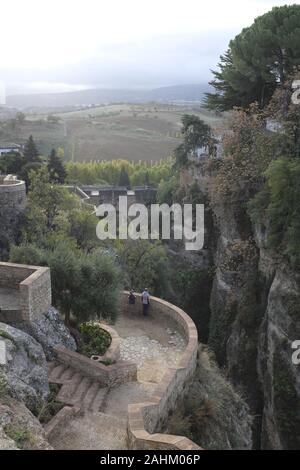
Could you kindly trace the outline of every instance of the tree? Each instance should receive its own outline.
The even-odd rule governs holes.
[[[257,18],[251,26],[242,30],[240,34],[230,41],[229,48],[225,54],[220,57],[219,70],[213,72],[215,78],[209,83],[215,88],[215,93],[206,93],[205,104],[207,108],[219,111],[228,110],[235,106],[246,107],[257,101],[262,108],[268,103],[278,85],[282,85],[287,77],[300,62],[300,5],[288,5],[280,7],[275,7],[269,12]]]
[[[32,135],[30,135],[29,139],[26,141],[23,154],[26,161],[26,163],[40,162],[39,153],[38,149],[37,148]]]
[[[20,175],[23,166],[25,162],[25,161],[24,157],[17,152],[10,152],[0,157],[0,171],[2,171],[7,174],[11,174]]]
[[[57,124],[60,120],[60,118],[59,117],[52,114],[49,114],[47,117],[47,121],[52,124]]]
[[[19,124],[22,125],[24,122],[26,118],[26,116],[23,112],[19,112],[16,114],[16,118]]]
[[[183,144],[181,144],[175,149],[174,154],[175,154],[176,166],[180,168],[185,166],[188,161],[188,157],[190,154],[195,155],[197,154],[197,150],[203,147],[208,149],[212,149],[215,143],[210,126],[208,125],[196,115],[191,115],[185,114],[182,118],[182,127],[181,132],[184,139]]]
[[[144,182],[145,186],[149,186],[150,184],[149,172],[147,171],[146,170],[145,176],[145,180]]]
[[[131,186],[129,176],[124,166],[123,168],[122,166],[119,179],[119,186],[124,186],[128,188]]]
[[[127,240],[119,243],[118,252],[124,272],[126,273],[128,278],[126,287],[141,290],[147,286],[152,294],[159,296],[165,296],[168,288],[168,263],[166,251],[163,245],[159,242],[152,243],[147,240]]]
[[[43,238],[51,235],[53,231],[63,228],[63,221],[57,217],[61,212],[66,199],[67,190],[57,185],[51,183],[49,174],[46,167],[42,167],[39,171],[31,172],[29,176],[30,178],[30,190],[28,195],[29,203],[27,211],[27,223],[25,228],[26,232],[26,239],[32,241],[44,240]]]
[[[95,250],[88,255],[70,247],[67,241],[62,241],[52,249],[39,249],[34,245],[24,245],[12,247],[10,260],[14,262],[22,262],[29,265],[33,258],[36,264],[50,267],[53,303],[63,314],[66,324],[70,325],[72,316],[76,322],[98,318],[114,319],[117,315],[118,305],[118,295],[120,288],[120,281],[121,277],[119,269],[115,262],[113,257],[101,250]]]
[[[89,212],[85,210],[79,209],[75,209],[70,212],[69,219],[70,224],[69,235],[76,240],[78,247],[84,249],[88,250],[95,245],[96,240],[96,226],[98,219],[94,215]]]
[[[53,148],[48,159],[48,169],[50,177],[50,181],[54,182],[55,183],[63,184],[64,183],[67,176],[67,172],[65,167],[60,157],[56,154],[56,150],[54,149]]]
[[[118,300],[121,281],[121,273],[115,261],[114,257],[101,249],[97,249],[87,254],[82,254],[79,260],[79,270],[80,286],[72,304],[72,310],[76,318],[82,321],[96,318],[115,319],[117,315],[118,305]]]

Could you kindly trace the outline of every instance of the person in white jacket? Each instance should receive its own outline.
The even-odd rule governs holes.
[[[147,288],[145,288],[141,295],[141,299],[143,307],[143,314],[145,317],[148,313],[149,308],[150,304],[150,296]]]

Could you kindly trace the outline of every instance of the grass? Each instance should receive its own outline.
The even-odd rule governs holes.
[[[13,344],[17,346],[17,344],[15,340],[10,334],[3,330],[0,330],[0,337],[2,337],[4,339],[10,340]]]
[[[23,449],[27,447],[28,445],[32,444],[33,438],[32,434],[27,429],[15,424],[9,424],[4,427],[4,431],[6,435],[14,441],[19,449]]]
[[[63,403],[56,400],[56,397],[59,391],[60,387],[60,385],[56,384],[49,384],[50,392],[50,394],[47,403],[43,404],[37,414],[37,417],[41,423],[41,424],[45,424],[49,422],[64,406],[64,404]]]

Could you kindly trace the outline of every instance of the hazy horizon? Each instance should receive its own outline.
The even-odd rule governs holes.
[[[186,0],[183,6],[179,0],[153,1],[149,4],[135,0],[124,2],[113,0],[108,4],[94,0],[62,1],[55,0],[40,2],[36,0],[21,1],[12,0],[2,7],[3,18],[14,18],[14,36],[10,22],[4,22],[2,28],[3,36],[9,38],[1,47],[0,80],[6,95],[73,91],[98,88],[115,89],[151,89],[165,86],[207,83],[211,78],[211,69],[215,68],[221,55],[227,48],[229,41],[245,27],[249,26],[256,17],[268,11],[274,6],[297,3],[293,1],[246,0],[242,2],[228,0],[225,4],[218,0],[210,4],[201,5],[198,0]]]

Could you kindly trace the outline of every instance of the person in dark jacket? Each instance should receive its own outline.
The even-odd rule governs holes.
[[[136,300],[136,296],[134,294],[133,290],[131,289],[129,294],[128,296],[128,300],[129,304],[134,305]]]

